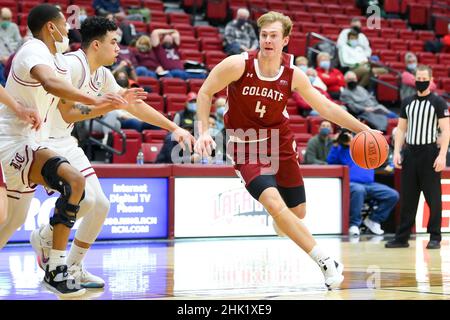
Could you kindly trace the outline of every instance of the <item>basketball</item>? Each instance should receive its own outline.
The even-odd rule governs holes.
[[[362,131],[357,134],[352,140],[350,144],[350,153],[353,160],[359,167],[367,169],[374,169],[379,167],[386,161],[389,151],[389,147],[387,142],[383,135],[377,132],[369,131]]]

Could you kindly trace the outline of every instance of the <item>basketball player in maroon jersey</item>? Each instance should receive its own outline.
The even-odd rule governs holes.
[[[305,215],[305,192],[293,135],[289,127],[288,115],[285,108],[288,99],[293,91],[297,92],[324,118],[355,132],[370,130],[368,126],[360,122],[336,104],[327,99],[312,87],[306,75],[299,69],[293,65],[293,56],[281,52],[288,43],[293,21],[288,17],[276,12],[268,12],[258,19],[260,50],[231,56],[225,59],[212,70],[199,92],[197,100],[200,135],[194,150],[204,156],[210,155],[216,144],[208,133],[208,119],[212,96],[227,86],[229,103],[224,118],[228,136],[227,153],[232,158],[235,169],[244,182],[249,193],[262,204],[272,217],[278,228],[313,258],[321,268],[325,278],[325,284],[329,289],[338,287],[343,280],[343,265],[332,258],[319,247],[311,234],[301,220]],[[252,156],[260,156],[261,152],[251,151],[255,144],[261,145],[264,141],[272,162],[270,166],[264,161],[252,161]],[[278,142],[279,147],[274,153],[272,147]],[[274,161],[279,163],[274,171]],[[239,150],[245,149],[244,156]],[[264,134],[265,129],[271,134]]]

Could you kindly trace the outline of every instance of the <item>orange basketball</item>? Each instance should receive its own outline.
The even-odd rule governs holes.
[[[386,160],[389,152],[389,147],[387,142],[383,135],[377,132],[369,131],[363,131],[355,135],[350,144],[350,154],[353,160],[356,164],[362,168],[368,169],[372,169],[380,167]]]

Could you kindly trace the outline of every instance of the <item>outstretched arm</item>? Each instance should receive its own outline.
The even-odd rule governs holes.
[[[326,98],[313,87],[308,80],[307,76],[296,67],[294,67],[293,84],[293,90],[297,92],[324,118],[352,131],[357,133],[361,131],[370,130],[368,126],[362,123],[346,111],[342,109],[343,108]]]
[[[35,107],[31,108],[27,108],[23,106],[14,100],[14,98],[10,96],[8,92],[0,84],[0,102],[13,110],[19,118],[19,119],[28,123],[32,125],[32,129],[39,130],[41,123],[41,119],[37,110]]]

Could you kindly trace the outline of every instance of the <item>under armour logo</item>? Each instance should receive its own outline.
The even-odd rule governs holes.
[[[280,80],[280,84],[283,85],[288,85],[288,82],[285,80]]]
[[[247,73],[246,77],[248,77],[252,78],[253,76],[253,74],[251,73]]]

